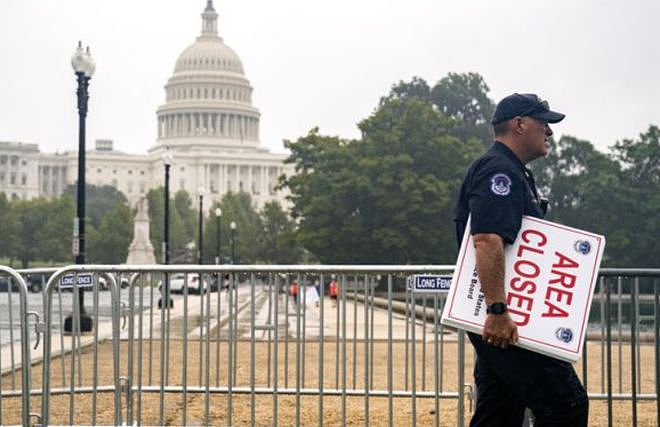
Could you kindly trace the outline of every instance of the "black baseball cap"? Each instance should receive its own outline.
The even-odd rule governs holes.
[[[491,123],[494,125],[507,121],[515,117],[531,117],[551,123],[557,123],[564,119],[565,115],[558,112],[551,111],[548,102],[540,99],[536,94],[521,94],[515,93],[504,98],[497,104]]]

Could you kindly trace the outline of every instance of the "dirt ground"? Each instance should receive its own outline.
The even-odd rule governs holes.
[[[200,382],[200,344],[194,340],[184,347],[182,341],[174,340],[170,345],[168,362],[169,386],[181,386],[185,381],[190,391],[185,395],[177,390],[163,394],[162,413],[159,388],[160,380],[160,341],[153,340],[149,354],[149,342],[144,340],[142,351],[142,376],[138,375],[138,359],[134,359],[133,386],[137,387],[140,382],[145,389],[140,396],[133,394],[133,422],[139,418],[142,424],[205,425],[205,394],[201,392],[206,381],[203,369]],[[296,421],[296,396],[284,393],[295,391],[297,377],[302,389],[318,389],[320,342],[306,342],[303,380],[301,354],[300,375],[296,376],[296,346],[294,340],[289,342],[287,359],[285,342],[280,341],[278,348],[277,397],[272,394],[255,394],[255,425],[273,425],[275,409],[279,425],[294,425]],[[54,424],[114,424],[114,393],[77,393],[73,401],[68,393],[51,395],[49,423]],[[323,342],[323,388],[328,392],[343,389],[342,361],[346,360],[346,389],[364,389],[365,345],[359,340],[355,349],[351,340],[345,346],[336,347],[334,339]],[[323,395],[323,424],[331,426],[344,424],[353,425],[365,425],[367,399],[363,395],[346,397]],[[113,377],[112,346],[104,342],[96,354],[92,348],[83,349],[80,373],[75,369],[75,384],[89,387],[94,384],[93,372],[94,360],[98,356],[98,386],[111,386]],[[457,392],[457,348],[455,342],[445,342],[439,354],[442,359],[438,373],[441,392]],[[418,392],[433,390],[435,382],[434,345],[428,342],[425,355],[419,341],[416,347],[416,387]],[[228,374],[228,343],[211,341],[209,349],[210,359],[209,386],[227,387]],[[274,371],[267,368],[274,365],[274,345],[259,341],[255,346],[255,383],[256,388],[274,386]],[[403,342],[397,342],[392,345],[393,390],[411,390],[413,373],[408,372],[408,383],[406,388],[406,348]],[[375,342],[373,354],[373,391],[387,391],[388,348],[386,342]],[[618,347],[612,347],[613,367],[613,392],[630,392],[630,354],[628,344],[621,348],[622,377],[620,390],[618,373],[619,359]],[[590,343],[588,349],[588,388],[591,393],[606,393],[601,380],[601,349],[599,343]],[[237,347],[236,387],[248,389],[251,383],[251,346],[249,341],[240,341]],[[642,345],[641,358],[641,393],[655,393],[655,379],[653,345]],[[209,425],[227,425],[228,394],[224,393],[210,393],[209,406]],[[312,395],[300,397],[299,425],[318,425],[320,398],[316,392]],[[232,394],[232,425],[251,424],[251,394]],[[368,398],[370,424],[379,426],[387,424],[389,409],[388,397],[373,397]],[[69,389],[71,358],[66,355],[63,376],[61,359],[52,360],[51,387],[54,393],[60,388]],[[412,401],[409,397],[392,399],[393,424],[399,426],[412,425]],[[3,397],[0,401],[0,424],[20,424],[20,398]],[[435,398],[416,398],[416,420],[418,425],[433,425],[435,421]],[[456,426],[457,400],[452,398],[439,400],[439,425]],[[638,406],[638,426],[657,426],[656,401],[639,401]],[[632,403],[628,401],[613,401],[613,425],[629,426],[632,422]],[[607,425],[607,401],[591,400],[589,426]],[[128,341],[121,342],[120,375],[128,378]],[[466,344],[465,383],[472,383],[472,354],[470,345]],[[41,387],[42,365],[36,365],[32,368],[33,390]],[[14,388],[11,374],[2,377],[2,389],[5,393]],[[31,412],[40,413],[41,396],[32,396]],[[122,396],[121,415],[125,419],[128,399],[125,392]],[[471,403],[466,397],[464,419],[469,421]],[[15,388],[20,388],[20,371],[14,375]],[[582,366],[580,362],[574,367],[582,377]],[[220,358],[215,357],[219,343]],[[202,344],[202,357],[207,353]],[[184,382],[184,365],[187,377]]]

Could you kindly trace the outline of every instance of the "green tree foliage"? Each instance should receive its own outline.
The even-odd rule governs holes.
[[[294,142],[285,143],[292,153],[288,161],[295,164],[296,174],[282,182],[291,190],[292,214],[299,222],[299,237],[302,245],[325,263],[452,263],[455,249],[452,215],[453,200],[465,169],[478,152],[479,144],[462,142],[450,134],[451,121],[429,104],[415,97],[394,97],[385,100],[373,115],[359,124],[364,137],[357,142],[319,135],[316,129]]]
[[[266,203],[261,212],[264,227],[263,238],[260,254],[260,259],[266,263],[279,264],[296,264],[300,262],[303,255],[302,250],[297,241],[295,224],[277,201]]]
[[[72,241],[73,219],[75,215],[75,205],[73,200],[69,195],[65,195],[59,198],[49,200],[49,213],[40,233],[38,258],[51,264],[63,262],[68,262],[73,260],[72,251]]]
[[[120,264],[125,263],[128,255],[128,248],[133,238],[134,226],[134,213],[128,205],[123,203],[119,203],[111,210],[105,214],[101,220],[98,231],[95,235],[90,236],[88,255],[88,262],[110,264]]]
[[[630,230],[629,245],[624,251],[627,256],[624,261],[626,266],[655,267],[660,266],[660,254],[658,250],[657,238],[660,234],[660,220],[658,214],[660,210],[660,129],[652,124],[645,133],[640,134],[639,139],[625,139],[612,146],[613,156],[622,163],[623,181],[623,204],[612,203],[613,216],[613,222],[619,223],[622,215],[625,219],[626,228]]]
[[[2,224],[2,244],[0,244],[0,256],[8,258],[12,260],[16,253],[18,243],[19,217],[13,212],[11,203],[7,198],[5,193],[0,193],[0,224]]]
[[[222,211],[221,224],[221,255],[224,259],[235,263],[246,264],[263,261],[260,257],[261,249],[264,241],[263,222],[259,214],[255,209],[250,195],[246,192],[230,193],[225,195],[219,204],[211,206],[206,217],[204,247],[204,263],[213,263],[216,255],[216,240],[217,226],[214,214],[215,208],[220,207]],[[235,251],[236,259],[231,260],[231,239],[233,234],[235,241]],[[232,221],[236,223],[236,229],[233,233],[229,226]]]
[[[3,222],[3,243],[7,242],[2,253],[11,260],[19,260],[21,268],[28,268],[31,262],[39,260],[54,263],[61,263],[72,260],[71,246],[73,219],[73,203],[69,196],[56,199],[48,199],[40,198],[29,200],[16,199],[8,202],[4,195],[0,198],[0,217]]]
[[[469,73],[450,73],[441,79],[431,88],[423,78],[413,77],[410,82],[401,81],[392,87],[390,93],[381,99],[380,103],[381,107],[394,100],[405,101],[411,99],[416,99],[431,104],[446,117],[450,119],[450,133],[459,139],[466,141],[473,139],[480,141],[483,147],[488,147],[492,143],[493,137],[490,122],[496,105],[488,96],[489,88],[480,74],[469,71]]]
[[[174,196],[170,195],[170,248],[171,262],[182,263],[192,261],[192,255],[188,249],[188,245],[195,241],[197,217],[196,211],[192,208],[190,196],[184,190],[180,190]],[[148,212],[150,220],[150,239],[154,248],[156,259],[162,261],[162,244],[164,237],[164,192],[163,187],[150,190],[147,194]]]
[[[465,140],[472,138],[478,139],[485,148],[491,145],[493,139],[490,122],[496,105],[488,96],[489,88],[480,74],[471,72],[469,73],[450,73],[439,81],[431,90],[430,98],[432,103],[446,116],[454,120],[453,135],[460,139]]]
[[[98,186],[90,184],[86,184],[85,189],[85,200],[86,216],[87,220],[86,225],[90,224],[97,229],[100,225],[102,218],[119,204],[127,204],[127,199],[122,193],[112,186],[108,185]],[[77,201],[77,184],[67,186],[63,195],[69,195],[73,201]]]

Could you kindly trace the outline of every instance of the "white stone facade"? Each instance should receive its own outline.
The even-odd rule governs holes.
[[[206,207],[228,192],[246,191],[251,195],[257,208],[261,208],[267,201],[276,200],[286,207],[285,192],[275,190],[280,175],[293,173],[293,167],[284,164],[285,155],[271,153],[259,144],[259,111],[251,102],[253,88],[245,76],[240,58],[217,34],[217,16],[212,1],[208,0],[202,15],[202,32],[195,42],[184,50],[175,63],[174,73],[165,86],[165,103],[157,109],[157,139],[146,155],[131,155],[112,150],[112,141],[97,139],[95,149],[86,153],[86,182],[97,185],[111,185],[123,192],[133,205],[151,189],[163,185],[164,179],[163,153],[168,152],[173,158],[170,174],[170,187],[172,192],[184,189],[194,198],[198,195],[199,188],[203,188]],[[36,144],[8,143],[0,142],[0,191],[12,197],[24,198],[58,196],[66,186],[77,181],[77,153],[52,154],[40,153]]]

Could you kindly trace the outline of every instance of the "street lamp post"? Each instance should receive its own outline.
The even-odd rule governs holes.
[[[162,250],[163,264],[168,265],[170,262],[169,221],[169,191],[170,169],[172,161],[172,156],[169,152],[165,152],[162,156],[164,167],[164,230],[162,246]],[[167,308],[173,308],[173,301],[170,296],[169,281],[169,276],[166,272],[164,275],[164,285],[163,292],[157,306],[163,309],[163,297],[167,302]]]
[[[220,239],[221,227],[221,216],[222,212],[221,208],[216,208],[215,211],[216,220],[217,224],[216,243],[216,259],[215,261],[216,265],[221,263],[221,258]]]
[[[235,243],[236,237],[235,239],[236,231],[236,224],[233,220],[230,224],[231,234],[231,263],[233,264],[237,264],[236,256],[235,251]]]
[[[204,188],[200,186],[198,190],[199,198],[199,202],[198,225],[198,264],[201,265],[203,264],[203,200]]]
[[[85,159],[86,149],[85,145],[86,119],[89,95],[88,90],[89,82],[95,70],[95,64],[92,58],[88,47],[84,51],[80,41],[76,50],[72,57],[71,63],[77,78],[77,98],[79,118],[78,174],[77,187],[77,214],[74,220],[73,252],[76,264],[82,265],[86,263],[85,242]],[[91,316],[86,313],[84,306],[84,293],[82,287],[78,291],[78,299],[80,318],[80,332],[88,332],[92,330],[93,324]],[[63,329],[67,332],[73,332],[73,313],[65,318]]]

